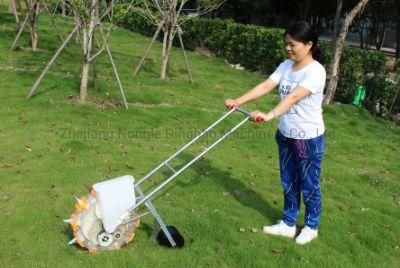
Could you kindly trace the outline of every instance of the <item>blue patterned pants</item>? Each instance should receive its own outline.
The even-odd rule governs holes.
[[[319,136],[311,139],[301,140],[288,138],[282,135],[278,130],[276,134],[276,139],[279,150],[280,174],[284,197],[284,204],[283,219],[286,224],[290,226],[295,226],[297,222],[297,216],[300,209],[301,194],[305,205],[305,225],[311,228],[317,229],[321,214],[322,209],[321,202],[321,194],[319,182],[321,171],[321,162],[324,151],[324,135]]]

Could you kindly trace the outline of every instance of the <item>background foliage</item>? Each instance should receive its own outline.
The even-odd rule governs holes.
[[[242,24],[229,20],[196,18],[187,22],[183,26],[183,39],[186,47],[190,50],[200,49],[208,51],[217,56],[225,58],[230,64],[239,64],[246,69],[260,72],[268,76],[285,58],[285,53],[283,45],[283,30],[278,28],[266,28],[258,26]],[[343,103],[352,103],[356,90],[356,83],[364,84],[368,92],[365,104],[368,109],[378,115],[388,110],[395,93],[394,87],[384,79],[387,75],[387,69],[385,68],[386,58],[382,52],[364,50],[346,46],[341,61],[338,87],[335,97],[335,101]],[[144,19],[132,13],[123,13],[120,23],[127,28],[145,35],[151,36],[155,30],[155,26],[150,24]],[[330,42],[324,41],[320,45],[326,56],[326,62],[325,67],[328,72],[333,55]],[[377,113],[375,109],[378,102],[382,111]],[[400,107],[395,107],[394,111],[400,111]]]

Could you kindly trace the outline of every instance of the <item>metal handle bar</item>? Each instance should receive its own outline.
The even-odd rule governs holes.
[[[224,119],[235,111],[238,111],[248,116],[240,122],[216,141],[197,156],[194,158],[184,166],[177,171],[173,170],[174,174],[166,180],[144,198],[140,200],[137,204],[128,210],[129,213],[144,203],[181,173],[204,155],[237,129],[248,121],[250,113],[243,109],[237,107],[231,110],[219,119],[204,131],[187,144],[180,149],[165,161],[139,181],[136,185],[138,185],[143,182],[154,173],[163,166],[170,160],[181,152],[189,146],[194,142],[204,135]]]
[[[250,113],[243,109],[239,107],[234,108],[236,109],[232,109],[221,117],[211,125],[205,130],[193,139],[188,143],[178,150],[172,155],[158,166],[146,175],[135,184],[139,185],[145,181],[156,172],[161,168],[167,164],[165,163],[167,163],[191,145],[196,141],[206,134],[222,121],[231,114],[236,111],[238,111],[244,114],[245,115],[250,116]]]
[[[251,113],[239,107],[237,107],[234,109],[248,116],[250,116]]]

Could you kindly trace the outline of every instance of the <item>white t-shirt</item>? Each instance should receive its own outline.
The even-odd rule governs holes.
[[[300,86],[305,88],[311,92],[311,94],[303,99],[298,103],[294,105],[291,109],[282,115],[278,127],[279,131],[286,137],[297,139],[307,139],[314,138],[323,134],[325,130],[322,114],[322,107],[323,93],[326,77],[326,72],[323,66],[318,61],[314,61],[301,69],[297,71],[292,71],[292,66],[294,62],[291,60],[287,59],[279,65],[279,66],[269,78],[279,84],[279,92],[281,99],[285,98],[288,95],[297,87]]]

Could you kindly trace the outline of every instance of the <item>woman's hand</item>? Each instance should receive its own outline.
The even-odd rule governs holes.
[[[225,102],[225,106],[229,109],[233,109],[239,106],[239,102],[234,99],[226,99]]]
[[[250,120],[252,121],[261,123],[271,120],[266,114],[261,112],[257,110],[252,112],[251,112],[250,116]]]

